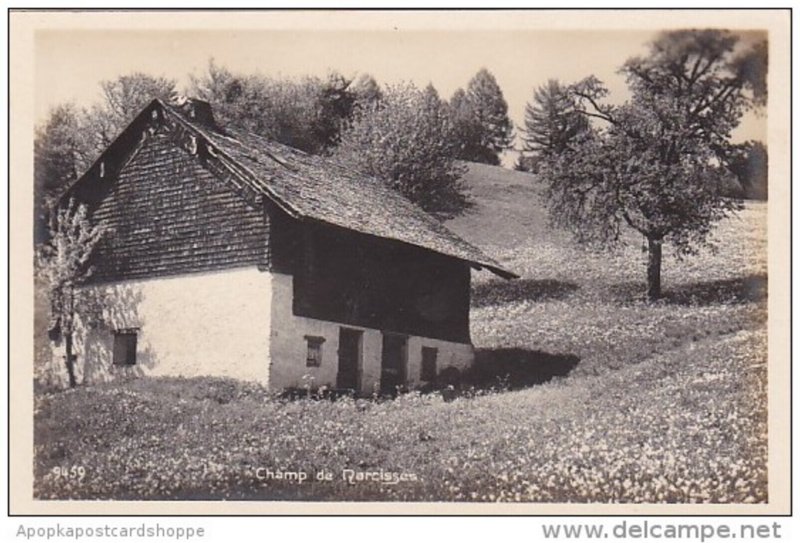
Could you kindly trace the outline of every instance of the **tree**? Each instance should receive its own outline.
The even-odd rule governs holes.
[[[766,146],[761,141],[747,141],[733,146],[728,165],[729,169],[736,177],[742,189],[742,195],[747,198],[762,200],[768,200],[768,154]]]
[[[374,77],[369,74],[362,74],[354,80],[351,86],[351,90],[355,98],[355,108],[364,107],[368,107],[375,104],[381,100],[383,96],[381,89]]]
[[[246,90],[247,80],[240,76],[235,75],[227,68],[217,65],[213,58],[209,60],[206,72],[200,76],[190,75],[190,94],[195,97],[209,102],[213,107],[215,118],[224,122],[229,122],[236,119],[240,105]]]
[[[458,158],[471,161],[492,164],[500,164],[499,154],[510,146],[513,133],[513,126],[508,116],[508,107],[501,90],[494,76],[487,69],[483,68],[469,81],[466,92],[459,89],[452,98],[450,104],[459,143]]]
[[[532,102],[526,103],[523,133],[523,153],[518,162],[521,168],[534,171],[537,163],[542,157],[563,152],[569,142],[582,132],[588,129],[589,125],[586,117],[575,110],[576,106],[567,88],[556,80],[551,79],[545,84],[535,89]]]
[[[215,64],[212,59],[204,76],[192,78],[190,88],[194,95],[211,103],[217,116],[222,123],[241,127],[258,134],[313,154],[327,153],[338,143],[341,132],[351,121],[359,97],[356,90],[367,92],[366,88],[352,89],[352,80],[332,71],[325,78],[307,77],[296,80],[278,79],[263,75],[239,75]]]
[[[315,111],[316,90],[308,79],[301,81],[278,80],[260,75],[247,75],[235,74],[211,61],[207,74],[192,81],[194,95],[211,103],[217,118],[224,125],[235,126],[309,152],[315,152],[318,148],[311,133],[316,122]]]
[[[661,259],[663,242],[671,242],[679,256],[691,254],[709,243],[708,236],[716,222],[740,209],[742,202],[725,196],[726,176],[731,175],[725,165],[731,150],[730,135],[746,110],[766,103],[766,44],[744,47],[735,35],[721,30],[664,32],[650,46],[649,56],[629,59],[623,67],[633,98],[619,107],[603,103],[609,91],[592,76],[568,88],[579,112],[597,121],[597,125],[578,135],[560,155],[549,157],[540,170],[548,186],[548,204],[552,222],[570,229],[580,241],[608,246],[619,243],[623,224],[641,233],[648,242],[647,293],[650,300],[661,297]]]
[[[39,244],[47,238],[48,210],[50,204],[62,189],[77,177],[81,152],[80,143],[80,122],[78,110],[71,104],[63,104],[52,109],[46,122],[36,128],[34,143],[34,241]]]
[[[482,130],[464,89],[459,88],[453,94],[448,105],[448,110],[453,128],[454,138],[454,157],[469,161],[495,164],[500,162],[496,156],[486,152],[486,149],[481,146]]]
[[[325,80],[312,80],[312,86],[315,82],[318,88],[314,97],[316,115],[312,127],[312,133],[319,152],[328,150],[338,144],[342,130],[349,122],[352,117],[357,98],[351,87],[352,79],[348,79],[336,72],[331,72]]]
[[[90,277],[92,271],[89,265],[89,258],[105,232],[104,225],[91,225],[86,207],[70,200],[68,205],[58,208],[51,222],[51,229],[48,241],[40,247],[36,254],[36,270],[39,282],[46,291],[50,302],[51,314],[50,333],[56,338],[63,338],[65,345],[65,364],[71,388],[76,386],[73,347],[73,338],[77,316],[82,312],[81,298],[78,287]]]
[[[467,204],[459,180],[465,169],[454,160],[454,147],[453,127],[445,106],[429,91],[421,91],[410,83],[386,88],[381,101],[357,112],[352,125],[343,133],[341,142],[334,152],[335,158],[388,184],[427,211],[448,216],[458,214]]]
[[[438,112],[444,108],[444,104],[440,97],[439,93],[432,83],[429,82],[427,86],[422,90],[426,106],[429,110]]]

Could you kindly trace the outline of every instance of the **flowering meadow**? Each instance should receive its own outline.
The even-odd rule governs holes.
[[[471,169],[475,205],[471,213],[449,224],[523,277],[508,283],[480,272],[473,276],[472,338],[485,364],[504,351],[532,363],[547,354],[552,364],[571,359],[569,370],[540,385],[466,394],[446,402],[439,393],[409,393],[392,400],[342,398],[335,400],[284,400],[255,385],[219,379],[147,378],[38,394],[35,399],[35,496],[40,499],[166,499],[355,500],[646,503],[760,503],[767,502],[766,203],[749,203],[742,214],[723,223],[715,234],[717,248],[680,261],[665,251],[663,278],[666,299],[653,305],[643,301],[645,261],[635,238],[616,254],[592,254],[574,246],[563,234],[547,230],[541,207],[531,208],[537,193],[528,176],[480,166]]]

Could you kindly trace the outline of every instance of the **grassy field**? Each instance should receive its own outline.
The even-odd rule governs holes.
[[[38,396],[35,409],[35,495],[40,498],[176,498],[582,502],[766,502],[766,205],[750,203],[740,216],[721,225],[716,234],[718,249],[680,262],[665,251],[664,272],[665,300],[655,305],[643,303],[645,260],[636,237],[618,254],[591,255],[572,245],[567,235],[548,230],[538,187],[531,176],[486,166],[472,166],[468,178],[475,204],[470,213],[451,222],[450,226],[523,276],[519,281],[503,282],[483,272],[474,274],[472,332],[480,361],[544,367],[553,374],[570,373],[533,387],[468,396],[446,403],[437,395],[408,394],[395,401],[279,401],[258,387],[211,379],[143,379]],[[314,481],[317,473],[330,474],[330,480]],[[303,473],[309,478],[304,483],[292,478]]]
[[[476,204],[472,212],[451,222],[449,227],[477,244],[523,278],[509,283],[482,272],[474,275],[472,323],[473,340],[476,346],[492,349],[514,347],[550,353],[571,353],[581,359],[575,373],[593,373],[626,365],[703,337],[713,337],[765,326],[767,277],[766,203],[752,202],[736,217],[723,222],[716,231],[712,250],[703,250],[697,256],[680,261],[665,247],[662,275],[665,300],[656,305],[644,303],[646,260],[641,238],[629,232],[627,245],[614,254],[589,252],[573,244],[568,234],[548,229],[546,213],[542,206],[541,187],[527,174],[502,170],[491,166],[472,165],[468,178]]]

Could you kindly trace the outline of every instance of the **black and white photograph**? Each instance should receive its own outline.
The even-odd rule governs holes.
[[[789,10],[600,11],[81,11],[11,11],[11,255],[12,306],[10,378],[12,511],[86,513],[191,510],[196,504],[220,503],[219,511],[289,512],[303,504],[381,504],[401,513],[413,503],[457,514],[476,504],[488,513],[536,514],[541,505],[563,513],[624,512],[645,504],[660,513],[776,514],[789,510]]]

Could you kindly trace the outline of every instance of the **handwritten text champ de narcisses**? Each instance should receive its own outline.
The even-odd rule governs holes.
[[[293,483],[316,482],[326,482],[343,481],[349,484],[365,483],[376,483],[392,485],[407,482],[415,482],[419,480],[415,473],[390,471],[382,469],[364,470],[342,469],[338,476],[332,471],[322,470],[311,472],[300,470],[276,470],[264,467],[260,467],[255,470],[256,479],[267,482],[276,481]]]

